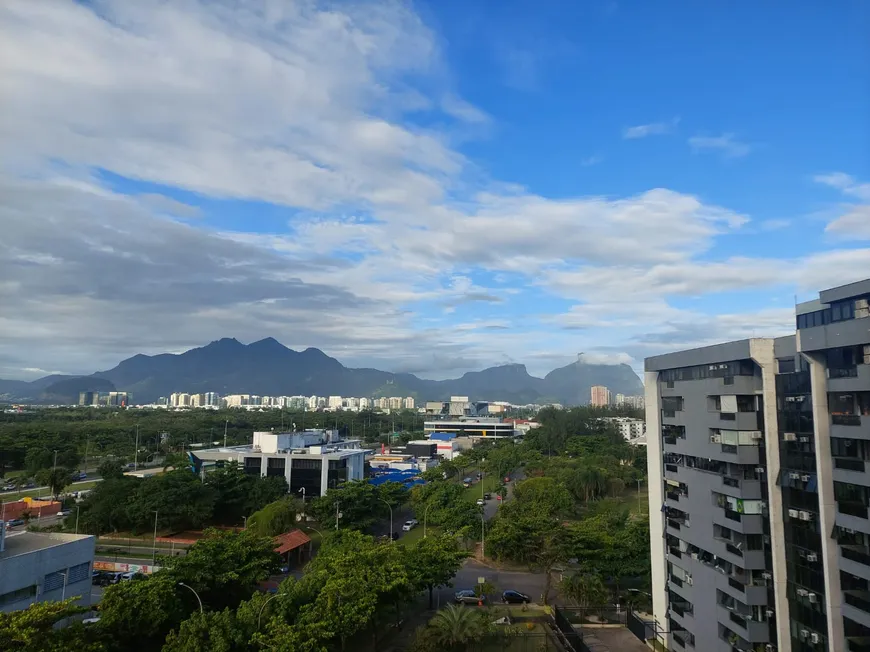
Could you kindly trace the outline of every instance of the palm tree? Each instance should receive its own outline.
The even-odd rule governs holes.
[[[568,598],[575,602],[578,606],[586,608],[601,605],[607,601],[608,593],[606,588],[601,578],[598,574],[590,574],[576,573],[564,579],[561,583],[561,590]]]
[[[480,611],[472,608],[465,608],[455,605],[450,605],[445,609],[441,610],[431,621],[438,643],[449,648],[463,648],[470,643],[480,640],[486,634],[486,626]]]

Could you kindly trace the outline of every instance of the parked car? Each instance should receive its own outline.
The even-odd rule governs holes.
[[[6,484],[4,488],[5,491],[12,491],[16,489],[17,488],[16,485],[12,484]]]
[[[144,574],[137,572],[127,572],[120,575],[119,581],[131,581],[129,580],[144,578]]]
[[[483,497],[485,501],[486,500],[490,500],[491,498],[491,493],[487,493],[489,492],[485,493]]]
[[[18,526],[26,524],[24,523],[26,522],[22,519],[13,519],[11,520],[6,522],[6,526],[10,528]]]
[[[60,517],[65,517],[71,514],[71,510],[61,510],[56,514]]]
[[[477,604],[481,601],[486,602],[486,597],[477,595],[474,590],[468,589],[455,592],[455,602],[461,604]]]
[[[114,574],[109,572],[104,571],[94,570],[92,574],[92,585],[99,586],[107,586],[113,583],[112,579]]]
[[[76,477],[77,480],[84,480],[88,477],[86,473],[84,472],[79,472]]]
[[[464,484],[469,484],[473,483],[473,478],[469,477],[466,477],[462,479]]]
[[[479,506],[483,506],[485,505],[485,501],[483,498],[479,498],[478,500],[477,498],[476,504]]]
[[[530,596],[513,590],[507,590],[502,593],[502,602],[509,604],[522,604],[531,602]]]
[[[418,525],[418,521],[415,519],[410,519],[405,522],[402,527],[403,531],[407,532],[411,531],[414,527]]]

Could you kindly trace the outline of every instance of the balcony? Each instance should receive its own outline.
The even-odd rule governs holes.
[[[864,591],[843,591],[845,603],[854,607],[860,610],[870,616],[870,592]]]
[[[671,473],[678,473],[679,469],[678,465],[672,464],[665,464],[665,471]],[[674,442],[675,444],[675,439]]]
[[[761,483],[757,480],[740,479],[728,476],[722,476],[722,486],[720,490],[722,494],[744,499],[762,499],[761,487]]]
[[[868,512],[867,507],[861,503],[857,503],[837,502],[837,509],[839,513],[864,519],[868,519]]]
[[[839,569],[855,576],[870,581],[870,552],[862,546],[847,546],[841,545],[840,550]]]
[[[736,633],[742,638],[751,643],[764,643],[770,640],[770,634],[768,622],[754,621],[748,613],[740,613],[735,610],[730,609],[720,604],[718,621]],[[741,607],[743,610],[747,607]]]
[[[732,575],[718,574],[715,584],[717,588],[739,601],[747,605],[753,605],[762,606],[767,605],[768,595],[768,590],[764,580],[752,580],[748,574],[738,575]]]
[[[843,369],[828,369],[828,391],[845,392],[870,391],[870,365],[866,364],[862,364],[855,367]]]
[[[832,425],[843,426],[861,426],[861,416],[854,414],[833,414],[831,417]]]
[[[847,546],[843,545],[841,548],[841,554],[843,558],[868,566],[870,566],[870,551],[854,546]]]
[[[837,469],[859,472],[863,473],[865,470],[865,461],[861,459],[851,458],[834,458],[834,467]]]
[[[870,441],[870,416],[864,416],[857,414],[831,414],[831,436],[836,437],[858,439]]]

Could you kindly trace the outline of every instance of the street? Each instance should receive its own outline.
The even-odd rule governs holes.
[[[524,571],[507,571],[490,568],[473,559],[468,559],[453,579],[453,586],[440,589],[436,591],[436,604],[442,606],[447,603],[453,602],[455,592],[464,589],[473,589],[481,577],[496,587],[496,591],[490,600],[500,600],[500,594],[504,591],[509,589],[518,591],[529,596],[533,603],[540,603],[542,594],[544,589],[545,579],[543,574]]]

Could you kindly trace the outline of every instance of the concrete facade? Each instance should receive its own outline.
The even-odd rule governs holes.
[[[0,533],[2,551],[0,551],[0,611],[7,612],[25,609],[31,604],[44,600],[58,601],[64,598],[78,597],[77,604],[90,606],[91,580],[95,546],[95,537],[87,535],[24,532],[7,535]]]
[[[668,636],[669,649],[701,648],[727,651],[770,652],[777,650],[849,652],[870,651],[870,391],[870,279],[820,292],[819,299],[796,305],[796,336],[746,340],[648,358],[645,365],[654,616]]]

